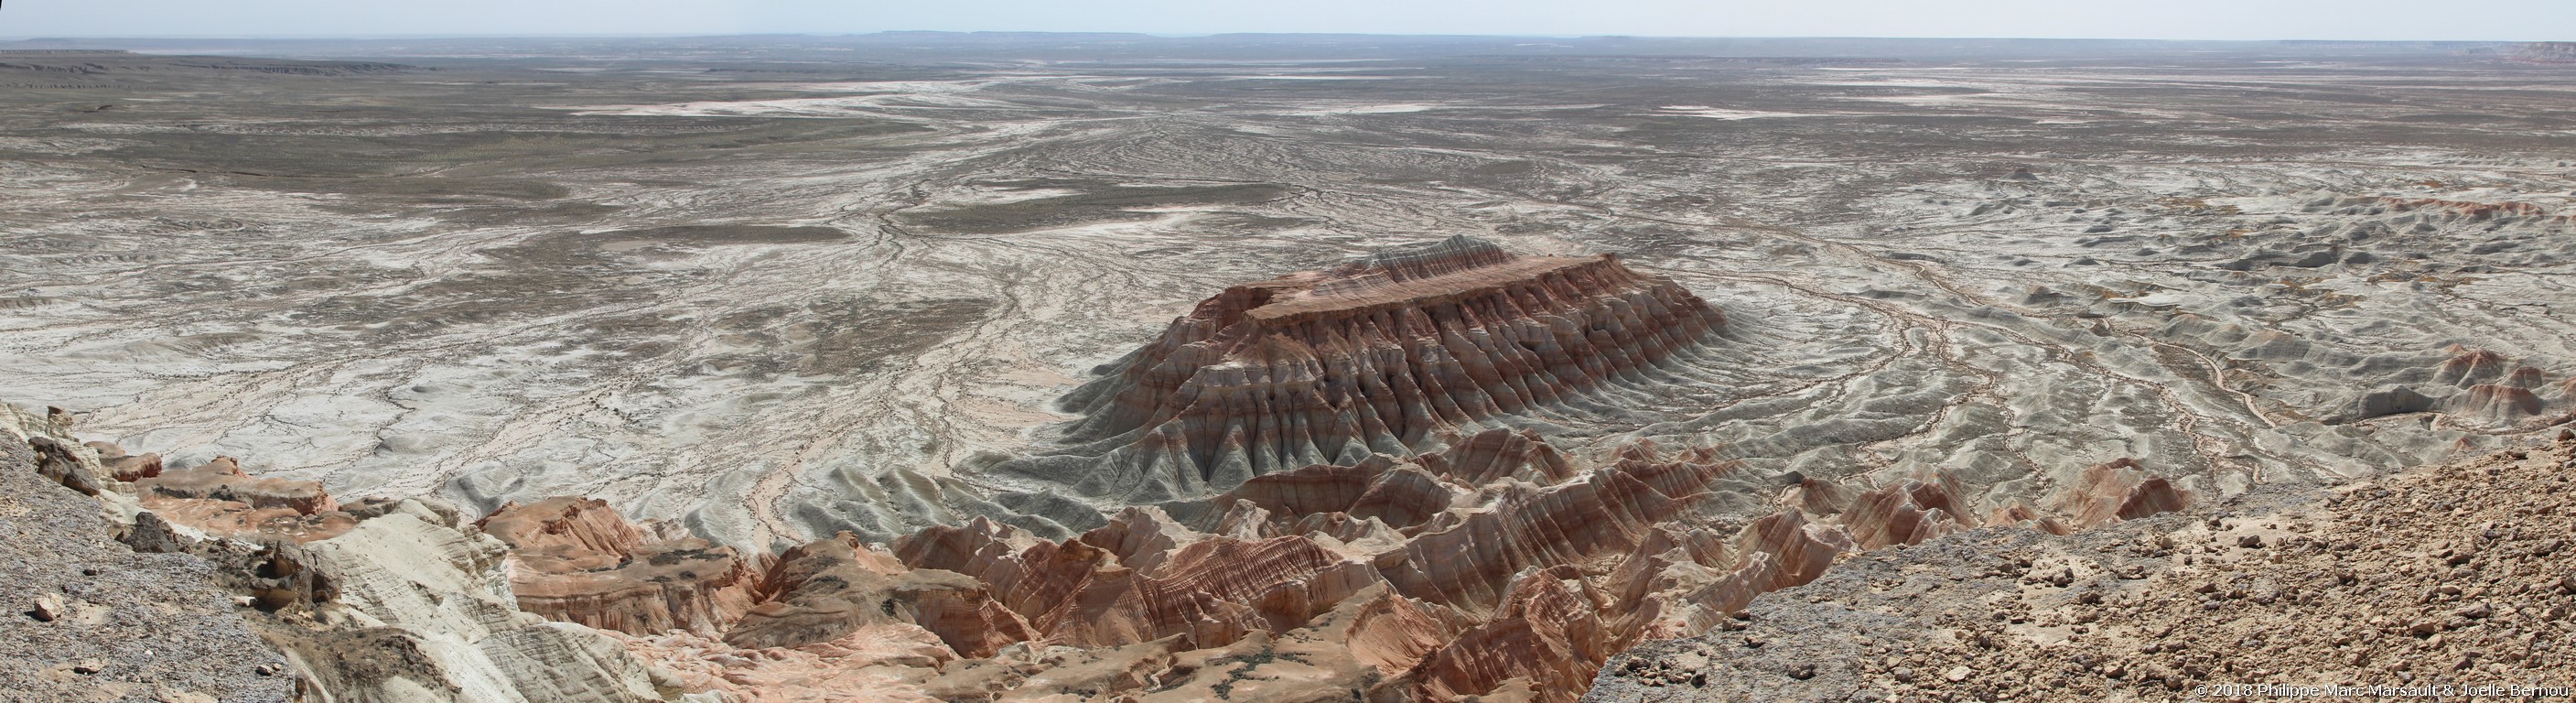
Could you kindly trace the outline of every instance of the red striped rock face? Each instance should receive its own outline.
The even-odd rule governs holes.
[[[724,630],[753,605],[754,568],[728,549],[694,537],[655,541],[600,500],[556,497],[532,504],[508,504],[477,523],[481,530],[511,546],[511,583],[522,609],[555,619],[636,635],[685,630],[711,636]]]
[[[2089,467],[2083,472],[2080,483],[2053,497],[2050,502],[2054,508],[2066,515],[2074,528],[2088,528],[2122,520],[2132,520],[2155,514],[2182,509],[2190,501],[2190,494],[2174,486],[2165,478],[2153,476],[2135,460],[2125,458]]]
[[[1198,497],[1235,488],[1253,477],[1314,464],[1353,464],[1374,453],[1404,457],[1488,427],[1492,418],[1552,407],[1606,384],[1633,382],[1637,373],[1684,354],[1726,323],[1723,314],[1675,283],[1633,272],[1611,257],[1522,256],[1474,239],[1455,238],[1436,245],[1384,254],[1327,271],[1299,273],[1228,289],[1173,323],[1161,337],[1071,400],[1086,415],[1069,437],[1106,452],[1077,473],[1057,469],[1045,477],[1077,485],[1086,493],[1131,503]]]
[[[931,528],[899,542],[894,553],[913,569],[953,571],[972,577],[1029,624],[1037,642],[1113,652],[1149,646],[1178,659],[1260,643],[1267,648],[1307,646],[1298,663],[1342,691],[1373,686],[1384,700],[1445,700],[1522,686],[1539,700],[1570,701],[1611,652],[1672,628],[1654,617],[1626,618],[1622,600],[1596,587],[1591,570],[1625,563],[1649,541],[1670,536],[1676,520],[1737,467],[1698,450],[1668,454],[1633,446],[1598,467],[1581,467],[1531,435],[1493,429],[1401,463],[1381,455],[1351,466],[1316,465],[1259,476],[1214,499],[1194,524],[1186,525],[1156,508],[1128,508],[1097,529],[1063,542],[1034,539],[1018,529],[979,520],[964,526]],[[1712,561],[1747,553],[1755,564],[1731,591],[1742,598],[1814,577],[1848,542],[1810,548],[1802,522],[1790,517],[1785,536],[1756,531],[1740,546],[1718,546]],[[1175,665],[1150,677],[1178,690],[1225,681]]]
[[[477,523],[478,529],[510,546],[511,586],[522,609],[553,619],[645,637],[679,636],[710,648],[716,644],[746,650],[793,649],[871,652],[870,642],[914,643],[896,649],[943,661],[959,657],[991,657],[1000,647],[1034,638],[1026,622],[990,597],[984,584],[953,571],[908,568],[891,554],[864,544],[846,533],[789,549],[756,565],[694,536],[659,537],[625,519],[600,500],[555,497],[534,503],[506,505]]]
[[[1895,544],[1913,545],[1946,534],[1965,530],[1974,526],[1960,510],[1956,482],[1947,480],[1909,481],[1862,493],[1849,511],[1843,514],[1843,525],[1861,548],[1872,549]]]
[[[985,657],[1006,644],[1032,639],[1025,622],[989,598],[982,584],[955,572],[908,569],[890,555],[862,544],[846,533],[786,550],[762,578],[759,591],[763,599],[722,637],[728,644],[742,648],[805,647],[838,641],[869,630],[916,628],[927,631],[950,650],[948,656]]]

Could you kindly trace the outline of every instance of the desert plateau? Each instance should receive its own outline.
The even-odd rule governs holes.
[[[2498,687],[2564,699],[2576,675],[2576,44],[887,33],[866,35],[581,39],[0,41],[0,599],[0,701],[625,702],[2165,701],[2259,696],[2213,685]]]

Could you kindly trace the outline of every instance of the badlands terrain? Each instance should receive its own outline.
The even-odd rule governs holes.
[[[2195,564],[2401,548],[2319,534],[2393,528],[2352,505],[2413,500],[2407,481],[2502,476],[2548,494],[2561,456],[2527,448],[2576,415],[2568,271],[2576,246],[2576,78],[2551,47],[2380,44],[884,35],[793,39],[219,43],[22,42],[0,57],[0,392],[27,468],[106,507],[102,525],[32,524],[66,554],[182,576],[102,585],[13,625],[122,623],[82,604],[184,600],[182,653],[258,637],[282,657],[155,675],[174,652],[77,654],[28,675],[116,700],[162,684],[228,701],[322,690],[347,700],[1211,698],[1244,700],[1929,698],[2168,697],[2238,674],[2165,643],[2176,628],[2298,584],[2356,583],[2303,561],[2258,584]],[[2564,582],[2508,569],[2403,587],[2427,596],[2352,629],[2387,646],[2274,639],[2261,675],[2474,671],[2495,663],[2567,684]],[[1972,584],[1810,651],[1752,643],[1798,639],[1836,593],[1898,589],[1916,562]],[[2512,532],[2537,504],[2423,551],[2505,540],[2519,565],[2553,554]],[[2094,624],[2126,648],[2058,670],[2070,628]],[[250,633],[221,628],[224,592],[238,594]],[[2082,679],[2047,691],[1999,680]]]

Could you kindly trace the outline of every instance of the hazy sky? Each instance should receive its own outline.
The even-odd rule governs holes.
[[[0,6],[0,37],[565,35],[783,33],[837,34],[897,30],[1117,31],[1180,34],[1231,32],[1350,32],[1414,34],[1745,36],[2032,37],[2232,39],[2576,40],[2576,0],[1267,0],[1260,2],[1205,0],[15,0]]]

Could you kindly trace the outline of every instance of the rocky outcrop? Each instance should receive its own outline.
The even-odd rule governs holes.
[[[1600,617],[1606,602],[1587,584],[1579,570],[1569,565],[1535,571],[1515,581],[1496,617],[1463,631],[1446,645],[1426,656],[1409,674],[1422,697],[1437,701],[1490,694],[1509,680],[1527,681],[1541,701],[1569,701],[1586,685],[1613,650],[1614,635]]]
[[[862,543],[846,534],[789,549],[762,578],[760,590],[765,599],[723,636],[726,643],[741,648],[798,647],[841,640],[866,630],[887,633],[919,631],[941,645],[945,658],[990,656],[1002,646],[1033,639],[1029,626],[1015,614],[990,598],[983,584],[953,571],[908,569],[890,555]]]
[[[37,435],[23,441],[32,453],[31,463],[36,473],[65,487],[86,495],[98,496],[116,481],[99,461],[96,451],[52,437]]]
[[[454,508],[418,499],[370,499],[342,505],[314,483],[253,476],[228,458],[180,471],[158,472],[111,444],[73,442],[65,413],[39,423],[9,407],[0,411],[0,428],[18,441],[1,445],[42,449],[63,476],[80,479],[96,492],[66,517],[101,521],[139,552],[130,573],[111,575],[104,561],[74,577],[43,573],[29,583],[62,584],[66,614],[93,625],[112,626],[126,634],[88,636],[134,650],[118,657],[96,657],[83,646],[61,646],[59,655],[7,660],[60,665],[37,676],[126,699],[209,700],[317,700],[442,703],[636,702],[665,700],[646,667],[615,640],[580,626],[557,623],[520,611],[503,569],[506,545],[463,524]],[[149,601],[119,602],[116,583],[138,578],[156,581]],[[32,450],[22,471],[0,462],[0,480],[56,476],[35,470]],[[0,523],[21,524],[8,510],[0,501]],[[187,656],[185,662],[149,663],[163,656]],[[204,592],[209,586],[231,593],[210,598]]]
[[[1893,545],[1913,545],[1943,535],[1968,529],[1974,526],[1962,511],[1956,483],[1944,474],[1930,481],[1912,480],[1861,493],[1848,511],[1842,515],[1842,523],[1861,549],[1872,549]]]
[[[162,458],[156,452],[137,456],[128,455],[124,449],[112,443],[100,441],[92,441],[85,444],[97,452],[99,464],[109,476],[119,481],[132,482],[159,476],[164,468]]]
[[[1422,534],[1398,549],[1377,556],[1373,562],[1399,593],[1423,600],[1480,612],[1504,602],[1508,581],[1526,569],[1586,562],[1601,555],[1631,550],[1652,525],[1675,516],[1715,478],[1735,467],[1696,454],[1669,461],[1652,461],[1644,451],[1630,451],[1614,465],[1594,471],[1583,480],[1534,491],[1506,484],[1493,508],[1459,516],[1452,527]]]
[[[2161,477],[2152,476],[2135,459],[2123,458],[2086,468],[2078,484],[2053,497],[2049,505],[2063,516],[2067,524],[2076,529],[2089,528],[2123,520],[2133,520],[2160,513],[2180,510],[2189,503],[2190,494]],[[2031,518],[2014,515],[2014,522]]]
[[[1471,486],[1481,486],[1507,477],[1542,485],[1553,484],[1578,474],[1566,457],[1531,430],[1492,429],[1472,435],[1444,450],[1422,455],[1419,460],[1425,471]]]
[[[1761,594],[1810,582],[1825,572],[1841,555],[1858,550],[1847,534],[1835,526],[1816,522],[1802,511],[1790,510],[1757,519],[1729,539],[1702,529],[1660,527],[1609,574],[1607,588],[1616,601],[1608,610],[1615,618],[1622,648],[1637,641],[1697,634],[1719,627],[1730,613],[1739,611]]]
[[[1974,513],[1957,478],[1941,471],[1856,493],[1828,481],[1803,477],[1780,494],[1784,511],[1753,521],[1729,539],[1705,530],[1660,526],[1609,575],[1607,589],[1614,598],[1615,630],[1628,636],[1622,647],[1642,641],[1700,634],[1732,625],[1729,616],[1746,608],[1761,594],[1804,585],[1823,576],[1839,561],[1864,550],[1925,544],[1984,526],[2012,526],[2052,535],[2182,509],[2191,496],[2132,460],[2122,459],[2088,468],[2078,483],[2046,501],[2046,511],[2015,499],[1991,510],[1982,525],[1965,517]]]
[[[156,475],[137,482],[141,489],[151,495],[180,499],[224,501],[243,504],[253,508],[282,508],[306,515],[338,509],[338,505],[317,481],[300,481],[247,475],[232,457],[218,457],[200,466]]]
[[[2445,412],[2477,418],[2490,422],[2510,423],[2542,414],[2544,406],[2543,400],[2529,388],[2495,383],[2482,383],[2469,386],[2464,392],[2453,396],[2444,404]]]
[[[1378,580],[1365,564],[1353,563],[1301,536],[1285,536],[1255,541],[1221,537],[1194,542],[1173,553],[1162,567],[1148,574],[1121,567],[1096,569],[1081,589],[1041,621],[1049,641],[1080,646],[1113,646],[1179,636],[1194,648],[1223,646],[1257,630],[1279,631],[1302,625],[1309,619]]]
[[[478,529],[510,546],[510,582],[522,608],[552,619],[634,634],[650,634],[679,629],[715,637],[752,606],[754,595],[755,569],[731,550],[694,537],[647,541],[646,535],[597,499],[557,498],[530,504],[508,504],[477,522]]]
[[[251,476],[229,457],[219,457],[200,466],[147,476],[135,483],[142,507],[161,521],[183,526],[200,536],[260,542],[275,541],[308,542],[338,537],[356,526],[362,518],[344,509],[316,482]],[[106,442],[91,442],[101,453],[124,453]]]
[[[262,634],[284,651],[303,675],[343,700],[434,701],[660,701],[646,668],[616,641],[590,629],[550,622],[517,609],[503,568],[507,547],[494,539],[425,517],[436,512],[423,509],[395,512],[363,521],[345,535],[263,553],[250,570],[254,574],[311,572],[297,597],[275,608],[282,614],[262,627]]]
[[[2490,350],[2465,348],[2454,344],[2446,350],[2452,355],[2442,363],[2433,378],[2436,383],[2456,387],[2465,388],[2475,384],[2491,382],[2503,378],[2512,367],[2502,355]]]
[[[936,529],[898,544],[898,552],[914,568],[951,568],[979,579],[1048,641],[1083,646],[1115,646],[1176,636],[1198,648],[1222,646],[1256,630],[1275,631],[1296,627],[1378,580],[1368,569],[1299,535],[1257,540],[1196,536],[1153,551],[1130,551],[1123,560],[1113,550],[1140,543],[1116,537],[1130,532],[1105,528],[1066,543],[1038,542],[1014,554],[1002,548],[1018,537],[1008,528],[983,523],[955,529]],[[960,549],[961,536],[975,546]],[[1091,539],[1100,539],[1110,547],[1093,546]]]
[[[1312,636],[1320,621],[1349,618],[1330,630],[1347,641],[1348,654],[1335,659],[1373,668],[1385,695],[1430,699],[1489,694],[1511,682],[1546,700],[1561,700],[1610,652],[1635,638],[1632,628],[1604,619],[1616,599],[1600,591],[1577,566],[1617,559],[1660,531],[1735,467],[1700,449],[1665,455],[1643,445],[1620,453],[1607,465],[1585,471],[1532,437],[1507,431],[1404,462],[1380,455],[1351,466],[1318,465],[1260,476],[1211,501],[1203,532],[1184,527],[1155,508],[1130,508],[1103,527],[1066,542],[1043,541],[989,522],[929,530],[898,543],[895,553],[911,567],[953,570],[976,577],[1029,622],[1044,642],[1106,648],[1161,641],[1192,650],[1223,649],[1254,638]],[[1557,470],[1577,478],[1541,488],[1519,479]],[[1451,482],[1462,474],[1492,482],[1476,489]],[[1811,557],[1796,556],[1801,572],[1822,569]]]
[[[1573,700],[1613,654],[1647,641],[1729,629],[1760,595],[1812,582],[1863,549],[1928,544],[1972,528],[1971,514],[2052,532],[2135,519],[2181,506],[2190,496],[2132,460],[2098,465],[2039,507],[2017,501],[1981,512],[1957,478],[1938,471],[1863,489],[1802,475],[1759,477],[1707,446],[1668,450],[1642,440],[1581,460],[1522,429],[1447,434],[1435,450],[1267,472],[1202,501],[1127,508],[1084,533],[1054,540],[987,519],[927,529],[881,549],[846,533],[761,558],[744,558],[666,523],[631,523],[603,501],[567,497],[504,506],[472,524],[431,501],[370,499],[342,505],[312,484],[252,476],[229,460],[123,483],[101,458],[123,456],[121,448],[52,442],[55,481],[94,482],[104,501],[139,492],[130,540],[208,555],[256,613],[257,630],[311,686],[351,700],[649,700],[683,693],[753,702],[855,697],[873,700],[1012,700],[1064,693],[1156,699],[1373,700]],[[1708,528],[1709,509],[1759,506],[1768,498],[1780,507],[1727,532]],[[1786,478],[1776,495],[1749,489]]]
[[[1442,481],[1419,464],[1400,464],[1381,455],[1354,466],[1317,465],[1258,477],[1209,502],[1214,506],[1234,509],[1239,503],[1260,510],[1268,518],[1259,530],[1271,534],[1312,531],[1298,527],[1297,522],[1309,518],[1373,521],[1395,530],[1411,529],[1444,512],[1471,493],[1462,486]],[[1341,541],[1354,541],[1337,534]]]
[[[567,497],[505,506],[470,524],[434,501],[371,499],[341,504],[312,484],[253,476],[229,460],[122,482],[100,457],[122,457],[121,448],[52,441],[52,481],[93,482],[103,501],[125,501],[133,524],[127,542],[204,554],[256,614],[254,628],[310,686],[349,700],[649,700],[683,693],[752,702],[856,697],[874,700],[1013,700],[1067,692],[1160,699],[1370,700],[1573,699],[1612,654],[1646,641],[1726,630],[1762,594],[1811,582],[1862,549],[1927,544],[1969,529],[1976,510],[1958,479],[1939,471],[1864,489],[1806,476],[1757,477],[1705,446],[1669,451],[1640,440],[1587,460],[1571,457],[1529,431],[1497,428],[1445,437],[1437,450],[1267,472],[1199,502],[1127,508],[1084,533],[1057,540],[986,520],[923,530],[882,549],[845,533],[764,558],[744,558],[666,523],[631,523],[602,501]],[[2097,466],[2039,508],[2019,501],[1991,509],[1990,524],[2028,524],[2051,532],[2129,520],[2181,506],[2189,495],[2127,460]],[[1712,505],[1759,506],[1767,497],[1780,509],[1725,532],[1705,526]],[[1776,496],[1739,490],[1787,477]]]
[[[662,523],[639,528],[596,499],[556,498],[523,505],[510,503],[477,523],[480,530],[509,546],[510,581],[522,609],[553,619],[633,635],[628,643],[694,643],[744,651],[816,648],[878,653],[892,642],[930,662],[990,656],[1004,645],[1034,639],[1026,622],[990,597],[983,583],[951,571],[909,568],[890,554],[846,534],[798,546],[757,564]]]
[[[1608,385],[1645,383],[1659,368],[1685,356],[1726,323],[1723,315],[1677,284],[1629,270],[1611,257],[1518,256],[1479,240],[1455,238],[1433,245],[1389,252],[1339,267],[1228,288],[1170,326],[1161,337],[1067,399],[1085,417],[1067,432],[1078,448],[1065,455],[1011,462],[1004,469],[1074,486],[1082,493],[1132,504],[1201,497],[1235,488],[1254,477],[1316,464],[1354,464],[1373,454],[1407,456],[1489,428],[1498,417],[1577,405]]]
[[[922,684],[925,672],[953,659],[939,641],[917,628],[863,627],[831,642],[799,648],[741,648],[681,630],[646,636],[613,633],[633,655],[657,668],[671,688],[692,692],[702,700],[720,700],[726,703],[805,703],[817,701],[866,701],[872,703],[940,703]]]

